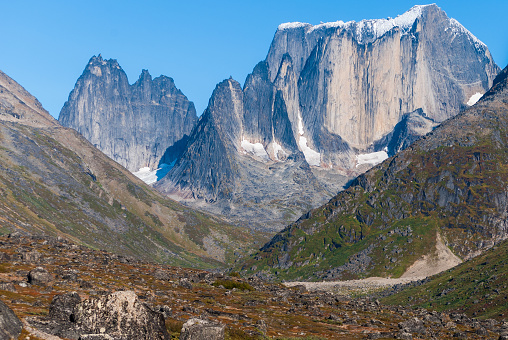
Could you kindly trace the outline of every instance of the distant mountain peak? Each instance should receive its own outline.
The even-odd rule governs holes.
[[[153,79],[148,71],[144,69],[135,83],[130,85],[126,74],[115,59],[104,60],[100,54],[91,58],[71,93],[60,114],[59,120],[62,125],[75,129],[107,155],[133,172],[146,167],[153,169],[159,168],[159,163],[166,150],[186,135],[189,135],[197,119],[194,106],[174,84],[173,79],[163,76]]]

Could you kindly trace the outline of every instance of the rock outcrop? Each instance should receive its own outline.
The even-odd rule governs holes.
[[[115,339],[130,339],[134,340],[153,339],[170,339],[165,327],[163,315],[150,309],[145,305],[139,301],[137,295],[132,291],[118,291],[102,297],[86,300],[75,306],[74,311],[74,322],[82,335],[91,334],[106,334]]]
[[[224,340],[224,334],[225,326],[220,324],[216,322],[212,322],[207,320],[192,318],[187,321],[183,326],[179,340]]]
[[[421,109],[433,120],[440,122],[453,116],[466,107],[470,98],[477,93],[486,93],[499,69],[492,59],[487,47],[455,20],[450,18],[437,5],[416,6],[394,19],[365,20],[358,22],[342,22],[326,23],[314,26],[301,23],[291,23],[279,25],[266,59],[269,66],[271,79],[275,81],[277,75],[289,56],[293,62],[294,79],[298,79],[298,95],[285,98],[287,102],[297,101],[287,105],[300,111],[296,114],[291,114],[293,127],[297,125],[296,117],[300,115],[303,127],[303,135],[320,155],[322,163],[330,165],[347,165],[332,145],[327,144],[330,138],[338,136],[350,146],[359,150],[364,150],[389,133],[405,114]]]
[[[37,267],[29,272],[28,275],[28,282],[33,285],[47,285],[51,283],[54,279],[54,277],[43,268],[41,267]]]
[[[299,150],[293,135],[282,93],[269,81],[267,63],[261,62],[247,79],[244,89],[233,79],[225,80],[217,86],[210,100],[210,104],[191,135],[185,152],[167,176],[155,184],[155,188],[177,199],[184,200],[190,204],[224,216],[242,225],[258,228],[278,228],[294,218],[304,209],[310,209],[315,202],[324,202],[324,198],[330,195],[319,183],[310,168],[303,153]]]
[[[69,96],[60,113],[59,121],[62,125],[75,129],[94,145],[111,158],[133,172],[145,167],[157,170],[160,161],[166,150],[190,133],[197,119],[194,106],[181,91],[177,89],[172,78],[161,76],[153,79],[147,70],[143,70],[139,79],[130,86],[126,75],[116,60],[104,60],[100,55],[92,57]],[[166,155],[165,162],[172,163],[177,155]]]
[[[235,220],[247,221],[255,216],[256,222],[278,229],[311,206],[316,206],[338,192],[348,180],[404,148],[444,120],[455,115],[472,103],[471,98],[486,93],[499,69],[492,59],[487,47],[455,20],[450,18],[436,5],[415,7],[394,19],[366,20],[358,22],[339,22],[316,25],[297,23],[282,24],[278,28],[265,61],[258,64],[247,78],[243,89],[231,78],[219,84],[213,94],[209,105],[192,134],[183,155],[172,170],[156,187],[174,198]]]
[[[17,339],[21,333],[23,326],[22,322],[19,319],[14,313],[4,302],[0,300],[0,340],[4,340]]]

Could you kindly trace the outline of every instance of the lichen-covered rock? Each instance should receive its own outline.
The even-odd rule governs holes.
[[[74,292],[69,293],[61,294],[54,297],[50,305],[48,314],[49,318],[55,321],[60,321],[71,322],[71,316],[73,313],[74,307],[82,301],[78,293]]]
[[[399,323],[399,327],[403,332],[410,333],[416,333],[425,334],[426,332],[426,328],[423,322],[423,321],[418,318],[415,317],[413,318],[403,322]]]
[[[53,275],[51,274],[45,269],[41,267],[37,267],[29,272],[27,278],[28,278],[28,282],[33,285],[47,285],[51,283],[54,279]]]
[[[95,334],[106,334],[116,339],[123,338],[132,340],[153,339],[170,339],[165,327],[163,314],[153,311],[140,301],[134,292],[130,291],[119,291],[97,298],[91,298],[80,303],[74,309],[74,318],[76,325],[80,330],[80,334],[86,335]]]
[[[187,321],[183,326],[181,331],[180,340],[224,340],[224,332],[225,326],[218,323],[212,322],[207,320],[192,318]]]
[[[0,300],[0,340],[4,340],[17,339],[21,333],[22,329],[22,323],[19,319],[14,313],[5,303]]]

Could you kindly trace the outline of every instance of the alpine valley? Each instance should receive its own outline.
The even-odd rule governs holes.
[[[145,339],[221,340],[258,339],[508,339],[507,309],[508,185],[508,66],[502,71],[493,61],[487,46],[435,4],[415,7],[395,18],[310,24],[296,22],[279,24],[265,60],[258,63],[242,85],[231,77],[217,84],[205,111],[198,118],[194,105],[176,86],[172,77],[152,77],[146,69],[132,85],[117,60],[94,56],[89,60],[56,121],[29,92],[0,70],[0,339],[140,340]]]

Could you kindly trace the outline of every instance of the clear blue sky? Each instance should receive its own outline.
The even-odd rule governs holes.
[[[406,1],[273,0],[199,1],[171,0],[119,1],[96,0],[80,1],[18,1],[0,0],[1,19],[0,24],[0,69],[13,78],[39,99],[47,110],[56,117],[91,56],[101,53],[103,57],[117,59],[127,74],[131,84],[137,80],[142,69],[148,69],[153,77],[163,74],[172,77],[176,84],[190,100],[194,100],[199,116],[206,107],[209,98],[217,83],[230,76],[242,83],[257,63],[265,58],[277,26],[282,22],[299,21],[314,24],[339,20],[343,21],[393,17],[403,13],[414,5],[427,3]],[[503,69],[508,63],[507,0],[445,1],[436,3],[451,17],[455,18],[488,46],[497,64]]]

